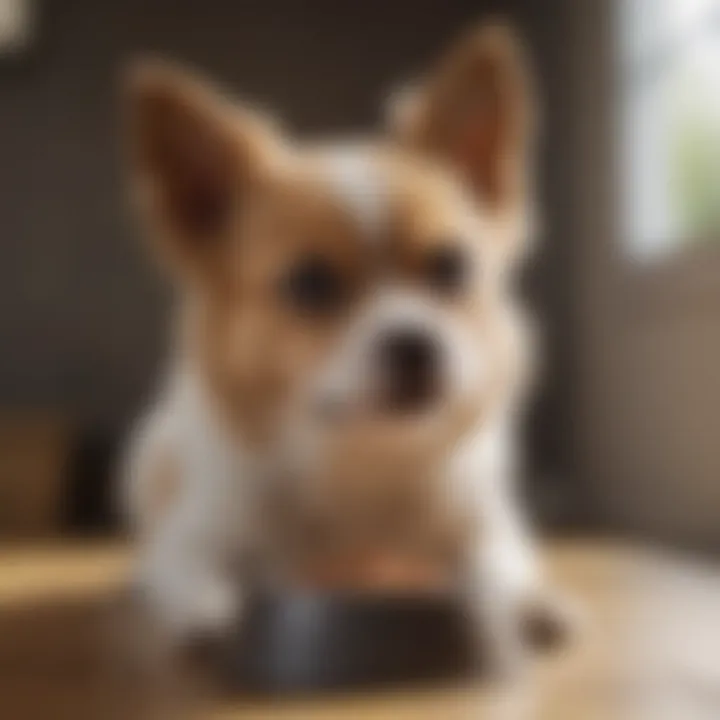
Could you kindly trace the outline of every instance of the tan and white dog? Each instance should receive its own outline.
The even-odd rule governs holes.
[[[499,663],[515,662],[526,613],[552,613],[512,485],[517,422],[530,376],[529,332],[514,296],[513,273],[532,233],[531,158],[534,132],[533,103],[521,47],[505,27],[496,25],[474,29],[453,47],[435,70],[395,102],[390,127],[381,138],[307,146],[293,142],[277,126],[186,73],[155,62],[140,64],[131,74],[129,94],[133,181],[157,250],[180,290],[174,358],[162,392],[138,429],[129,454],[126,489],[139,541],[138,580],[168,635],[177,641],[197,630],[221,628],[242,611],[244,593],[256,583],[293,583],[325,567],[330,576],[373,577],[380,586],[388,565],[436,564],[460,579],[469,613],[490,636]]]

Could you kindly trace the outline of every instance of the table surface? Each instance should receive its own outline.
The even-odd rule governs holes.
[[[456,687],[278,703],[262,703],[206,697],[194,712],[202,718],[288,720],[302,719],[335,720],[383,719],[526,718],[550,720],[712,720],[720,719],[720,568],[695,558],[607,541],[574,539],[550,543],[545,551],[550,575],[585,607],[586,622],[581,634],[564,652],[536,660],[526,680],[508,692],[495,688]],[[132,678],[114,696],[107,695],[108,662],[98,651],[107,632],[108,606],[125,578],[128,556],[124,547],[111,544],[47,544],[0,546],[0,698],[9,718],[24,720],[33,718],[72,719],[146,716],[126,701],[139,694]]]

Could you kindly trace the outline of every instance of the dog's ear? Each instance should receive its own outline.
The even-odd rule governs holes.
[[[508,26],[499,22],[475,27],[454,45],[425,80],[395,96],[390,120],[401,140],[448,162],[461,173],[483,204],[495,209],[501,209],[522,199],[535,123],[535,105],[522,45]]]
[[[130,69],[125,83],[131,162],[134,186],[144,210],[149,214],[155,231],[165,242],[164,249],[172,251],[173,259],[191,265],[215,255],[234,227],[242,200],[259,168],[263,149],[268,140],[268,132],[258,119],[240,111],[208,84],[187,72],[157,61],[140,61]]]

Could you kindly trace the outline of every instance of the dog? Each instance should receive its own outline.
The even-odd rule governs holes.
[[[535,230],[532,167],[537,121],[532,83],[521,43],[507,26],[495,23],[477,26],[461,37],[427,75],[394,98],[382,136],[311,144],[296,143],[277,121],[237,102],[190,72],[150,59],[133,66],[126,86],[132,187],[155,252],[179,292],[172,357],[161,391],[136,429],[128,453],[123,482],[130,518],[137,537],[137,580],[171,644],[200,631],[220,632],[241,616],[247,593],[258,583],[279,585],[300,581],[322,566],[378,578],[390,564],[432,563],[453,574],[474,627],[488,636],[497,668],[516,668],[523,655],[523,629],[531,617],[561,628],[561,614],[544,583],[526,520],[513,488],[518,424],[533,377],[533,334],[513,281]]]

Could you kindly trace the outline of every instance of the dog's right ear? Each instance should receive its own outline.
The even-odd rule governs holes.
[[[525,184],[536,128],[536,104],[524,45],[507,23],[496,21],[472,28],[453,44],[426,78],[392,97],[390,106],[392,131],[402,142],[445,161],[458,172],[485,207],[493,211],[502,211],[527,201]]]
[[[134,65],[128,74],[125,87],[129,122],[129,135],[133,182],[143,209],[149,216],[154,232],[163,242],[173,261],[192,268],[217,256],[233,232],[244,195],[259,172],[263,154],[269,141],[269,129],[256,117],[240,111],[219,92],[189,73],[156,61],[144,61]]]

